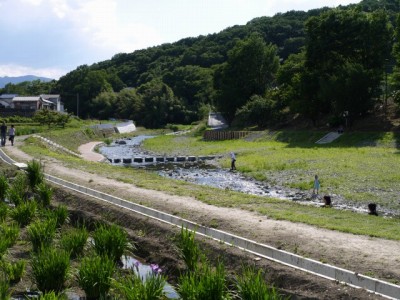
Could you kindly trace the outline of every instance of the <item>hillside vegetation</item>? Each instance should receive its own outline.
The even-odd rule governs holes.
[[[68,111],[76,113],[79,98],[79,117],[134,119],[138,125],[157,129],[169,123],[191,123],[202,118],[211,110],[220,110],[230,123],[240,127],[253,125],[263,128],[284,124],[288,119],[298,115],[308,120],[315,126],[328,123],[333,127],[346,123],[353,124],[361,120],[377,107],[385,109],[388,99],[398,104],[399,70],[397,66],[400,59],[398,15],[400,6],[397,0],[365,0],[357,4],[334,8],[323,8],[307,11],[291,11],[273,16],[256,18],[241,26],[233,26],[218,33],[183,39],[175,43],[161,45],[128,53],[118,53],[108,60],[78,67],[55,82],[44,84],[37,82],[27,86],[9,84],[5,90],[22,94],[42,91],[60,93]]]

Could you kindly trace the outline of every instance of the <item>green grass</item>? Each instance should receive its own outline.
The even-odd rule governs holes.
[[[8,205],[3,202],[0,202],[0,223],[4,221],[7,217],[9,212]]]
[[[131,272],[127,274],[124,274],[117,279],[112,281],[112,285],[115,293],[121,297],[118,299],[135,300],[146,300],[167,299],[163,290],[166,283],[166,277],[158,273],[152,271],[148,274],[146,274],[146,279],[142,278],[143,275],[136,271],[131,270]]]
[[[34,192],[35,187],[43,183],[44,179],[43,167],[41,162],[36,160],[31,160],[33,161],[28,162],[27,169],[26,169],[29,186],[32,192],[33,190]]]
[[[58,292],[62,291],[64,289],[64,285],[69,276],[70,268],[69,253],[63,250],[49,247],[48,248],[44,248],[38,253],[33,255],[31,262],[32,267],[33,279],[37,286],[40,291],[45,292],[53,291]]]
[[[0,270],[4,272],[10,282],[19,282],[24,275],[26,270],[26,260],[22,259],[19,260],[13,263],[8,262],[1,260],[0,263]]]
[[[308,132],[286,132],[265,132],[257,135],[257,139],[205,142],[201,137],[185,136],[162,136],[146,140],[144,146],[149,150],[161,153],[200,155],[224,155],[219,161],[222,167],[228,168],[230,163],[229,152],[234,151],[237,155],[237,169],[247,176],[265,180],[270,185],[280,182],[289,187],[312,191],[312,182],[314,175],[318,173],[321,183],[321,194],[338,194],[362,206],[374,201],[380,207],[400,210],[398,197],[400,190],[398,170],[400,166],[400,151],[396,146],[400,140],[399,134],[390,133],[368,132],[345,133],[341,138],[328,145],[318,145],[314,143],[327,132],[312,131]],[[253,196],[226,190],[200,186],[177,180],[166,179],[147,171],[88,162],[52,151],[43,147],[40,143],[29,141],[22,149],[36,157],[44,155],[62,160],[68,167],[84,170],[90,173],[101,175],[141,187],[163,191],[171,194],[194,197],[201,201],[212,205],[237,208],[260,212],[272,218],[304,223],[335,230],[390,239],[400,240],[399,218],[374,218],[367,215],[332,209],[324,209],[263,197]],[[71,134],[68,130],[64,137],[59,130],[60,142],[67,140]],[[129,200],[151,205],[133,196]],[[86,143],[85,139],[76,139],[75,144]],[[107,187],[103,187],[102,191],[115,193]]]
[[[227,277],[224,265],[221,261],[214,267],[208,261],[203,261],[201,265],[193,272],[188,272],[181,275],[179,279],[178,292],[182,299],[230,299],[229,295]]]
[[[35,218],[37,210],[37,203],[33,201],[28,201],[22,203],[14,208],[11,212],[11,217],[18,223],[20,227],[23,227],[27,225]]]
[[[56,219],[50,218],[44,221],[37,221],[33,223],[27,228],[28,238],[32,244],[32,248],[33,252],[37,253],[50,246],[53,242],[55,236],[56,230]]]
[[[4,300],[8,300],[11,299],[11,293],[8,280],[5,275],[1,274],[0,275],[0,299]]]
[[[2,174],[0,174],[0,202],[4,201],[7,194],[9,188],[9,184],[6,176]]]
[[[84,257],[79,268],[77,278],[79,285],[85,292],[87,299],[105,299],[111,287],[112,281],[112,277],[116,270],[116,266],[113,260],[109,259],[108,257],[91,256],[89,257]]]
[[[272,300],[276,300],[285,299],[284,297],[280,296],[277,290],[273,287],[268,286],[265,281],[264,277],[260,269],[257,271],[254,267],[245,266],[247,267],[243,267],[241,276],[237,276],[236,287],[239,299],[249,299]]]
[[[118,261],[124,253],[129,247],[128,237],[126,231],[122,228],[114,224],[109,225],[105,225],[101,224],[96,229],[93,234],[94,249],[96,253],[100,256],[105,256],[109,257],[112,261]]]
[[[71,258],[75,258],[80,256],[83,255],[83,254],[89,235],[88,231],[84,228],[74,228],[64,233],[60,240],[60,247],[70,253]]]
[[[178,246],[179,252],[181,257],[185,263],[188,271],[190,272],[196,270],[200,257],[201,252],[195,239],[195,233],[187,229],[182,227],[178,242]]]

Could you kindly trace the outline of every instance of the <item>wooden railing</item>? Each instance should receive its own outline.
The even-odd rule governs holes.
[[[207,130],[209,131],[205,131],[203,136],[204,140],[208,141],[219,140],[226,140],[239,139],[244,137],[248,135],[252,131],[227,131]]]

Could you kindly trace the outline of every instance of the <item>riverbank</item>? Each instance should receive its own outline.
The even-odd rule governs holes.
[[[400,276],[400,263],[394,254],[400,250],[400,242],[338,232],[314,227],[309,225],[271,219],[266,215],[261,215],[251,208],[259,204],[241,206],[241,208],[215,206],[207,204],[207,200],[202,202],[192,197],[175,195],[164,191],[157,191],[145,188],[141,188],[134,184],[128,182],[117,174],[115,179],[109,170],[105,177],[101,172],[91,172],[89,167],[87,171],[68,167],[69,162],[60,161],[51,156],[41,157],[45,165],[45,171],[53,175],[61,177],[79,184],[100,190],[128,200],[178,215],[196,222],[233,233],[301,255],[371,276],[393,282],[399,282]],[[31,156],[21,151],[17,147],[4,149],[17,160],[30,160]],[[322,209],[320,213],[328,213],[327,210]],[[366,216],[365,221],[371,221],[370,217]],[[151,180],[147,175],[142,173],[146,179]],[[177,183],[172,184],[178,187]]]

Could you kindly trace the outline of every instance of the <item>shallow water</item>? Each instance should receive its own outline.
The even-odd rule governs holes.
[[[145,264],[141,262],[135,258],[130,256],[123,256],[122,259],[123,268],[126,269],[133,269],[136,274],[139,274],[142,279],[142,280],[146,280],[147,276],[149,276],[153,271],[153,270],[150,265]],[[165,294],[168,299],[179,299],[179,295],[178,294],[175,290],[170,284],[166,283],[165,287],[164,285],[164,290]]]
[[[265,183],[244,176],[239,172],[227,170],[205,162],[195,163],[184,162],[185,163],[134,163],[128,164],[134,167],[140,167],[152,170],[161,176],[174,179],[182,180],[196,184],[210,186],[217,188],[241,192],[244,193],[293,201],[306,205],[322,206],[323,202],[322,195],[314,196],[309,192],[287,188],[282,186],[270,186]],[[120,158],[121,162],[111,164],[116,165],[127,165],[122,163],[122,158],[132,158],[136,156],[146,157],[147,156],[156,156],[157,154],[145,151],[140,147],[143,140],[155,137],[153,136],[139,136],[133,138],[115,141],[109,146],[104,146],[100,147],[99,151],[112,162],[116,158]],[[330,195],[332,199],[332,207],[336,209],[349,210],[356,212],[368,214],[368,210],[367,206],[347,201],[339,195]],[[391,211],[387,209],[378,208],[378,212],[382,215],[389,216],[397,215],[397,212]]]
[[[126,139],[122,139],[114,141],[109,145],[101,146],[98,151],[110,160],[114,161],[114,159],[119,158],[122,160],[124,158],[131,158],[135,156],[144,156],[142,157],[153,155],[155,154],[143,150],[140,146],[142,142],[146,139],[152,138],[155,136],[146,136],[142,135],[144,136],[139,136]]]

